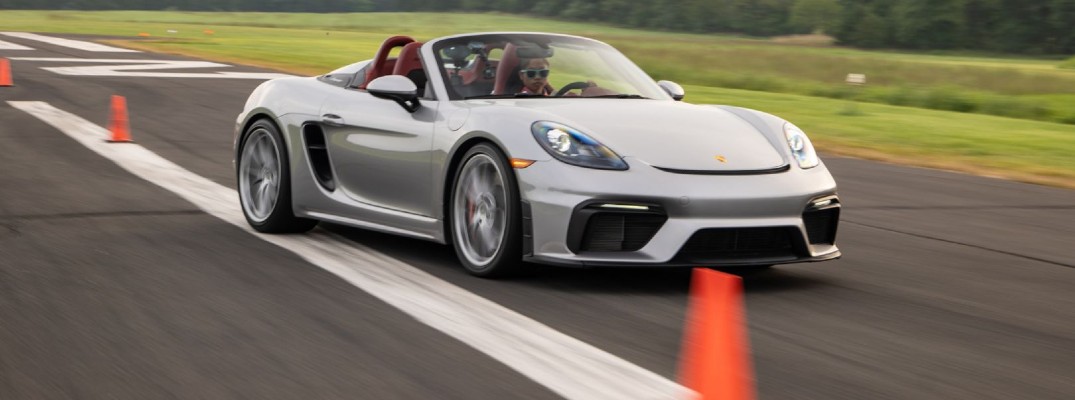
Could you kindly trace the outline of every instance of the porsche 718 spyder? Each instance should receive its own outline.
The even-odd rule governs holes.
[[[257,231],[270,233],[303,232],[324,221],[450,244],[467,271],[481,277],[517,272],[526,262],[570,266],[757,266],[836,259],[841,255],[835,244],[840,208],[835,182],[801,128],[772,115],[741,107],[685,104],[683,88],[670,81],[655,81],[612,46],[583,37],[540,33],[479,33],[445,37],[422,43],[401,35],[387,39],[373,57],[319,76],[267,80],[253,91],[237,121],[234,144],[239,197],[247,221]]]

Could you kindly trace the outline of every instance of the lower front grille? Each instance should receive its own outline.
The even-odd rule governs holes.
[[[747,260],[774,261],[797,259],[795,235],[800,235],[795,227],[757,227],[755,228],[714,228],[699,230],[683,245],[676,257],[677,261],[684,263],[715,263],[723,261],[743,261]]]
[[[661,227],[667,219],[665,215],[644,213],[625,213],[599,212],[590,217],[584,232],[580,249],[582,251],[600,251],[604,252],[617,251],[636,251],[645,246]]]

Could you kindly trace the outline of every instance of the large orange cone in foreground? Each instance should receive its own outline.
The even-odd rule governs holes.
[[[700,395],[697,399],[712,400],[755,400],[754,382],[744,315],[742,279],[737,276],[703,268],[697,268],[692,271],[691,291],[680,359],[679,374],[680,383]]]
[[[13,86],[9,60],[5,58],[0,58],[0,87]]]
[[[111,115],[109,129],[112,135],[108,142],[131,142],[129,127],[129,122],[125,96],[113,95],[111,99]]]

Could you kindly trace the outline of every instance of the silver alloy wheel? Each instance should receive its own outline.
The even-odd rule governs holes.
[[[453,232],[463,256],[474,266],[485,267],[496,257],[505,241],[505,234],[507,223],[506,190],[500,167],[489,155],[479,153],[470,158],[463,166],[457,182],[453,197],[452,216]]]
[[[280,190],[281,167],[279,146],[275,136],[270,132],[264,129],[256,129],[250,135],[244,144],[240,159],[239,188],[243,210],[252,221],[260,223],[268,219],[276,205]]]

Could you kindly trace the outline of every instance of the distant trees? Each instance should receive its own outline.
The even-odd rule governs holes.
[[[836,0],[796,0],[789,11],[788,28],[795,32],[804,33],[810,33],[817,32],[830,33],[835,31],[840,14],[840,6]]]
[[[1075,0],[0,0],[0,9],[163,9],[220,11],[356,12],[379,11],[456,11],[520,13],[582,21],[603,22],[622,26],[704,33],[723,32],[762,36],[817,32],[822,32],[835,36],[840,43],[853,46],[919,49],[965,49],[1038,54],[1075,54]]]
[[[1003,52],[1044,54],[1075,54],[1075,11],[1075,0],[841,0],[841,20],[834,34],[841,43],[854,46],[923,49],[967,49]]]
[[[1071,53],[1075,53],[1075,0],[1054,0],[1052,4],[1049,23],[1052,28],[1054,36],[1056,40],[1055,47],[1065,52]]]
[[[963,4],[966,0],[904,0],[896,3],[891,15],[899,23],[896,27],[896,42],[905,47],[917,49],[925,49],[940,48],[945,49],[961,47],[961,31],[964,25]]]

